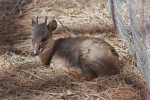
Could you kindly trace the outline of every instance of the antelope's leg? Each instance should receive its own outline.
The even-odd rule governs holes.
[[[69,71],[69,75],[70,74],[73,76],[77,77],[81,79],[85,79],[85,76],[78,73],[74,71]]]

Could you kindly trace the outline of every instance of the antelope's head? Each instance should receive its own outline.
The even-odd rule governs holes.
[[[46,42],[47,42],[48,39],[51,35],[52,37],[52,32],[57,28],[57,24],[56,20],[54,20],[50,21],[48,25],[47,24],[47,17],[45,17],[45,22],[40,24],[38,22],[38,15],[35,22],[32,18],[32,28],[33,28],[31,37],[32,39],[32,44],[33,48],[34,52],[33,50],[34,55],[39,55],[39,54],[42,50],[44,46],[43,44]]]

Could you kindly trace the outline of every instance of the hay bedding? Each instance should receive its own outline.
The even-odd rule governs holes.
[[[141,75],[140,71],[137,66],[135,57],[129,57],[128,51],[124,44],[119,37],[114,34],[112,24],[110,20],[109,14],[106,7],[104,2],[99,3],[103,1],[86,0],[86,6],[83,1],[73,0],[45,0],[43,3],[42,0],[34,0],[34,2],[27,4],[22,4],[23,1],[20,1],[16,7],[16,12],[19,6],[20,8],[18,14],[13,15],[9,15],[5,17],[0,21],[4,23],[0,25],[0,89],[0,100],[54,100],[58,99],[75,100],[146,100],[147,90],[146,84],[145,84]],[[35,18],[38,14],[40,22],[45,18],[43,17],[48,16],[49,20],[54,18],[57,15],[59,19],[63,24],[69,32],[73,32],[76,36],[86,35],[90,35],[103,38],[113,46],[114,46],[118,53],[119,53],[122,64],[122,68],[121,72],[117,75],[102,77],[97,78],[92,81],[79,80],[79,79],[64,72],[60,70],[55,70],[55,69],[52,63],[50,67],[40,65],[36,61],[34,57],[31,53],[32,49],[30,47],[31,40],[29,36],[31,32],[31,18]],[[54,33],[55,39],[62,37],[67,37],[69,36],[62,26],[58,22],[58,29]]]

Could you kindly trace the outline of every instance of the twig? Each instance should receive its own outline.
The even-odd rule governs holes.
[[[1,58],[8,54],[8,50],[6,53],[1,56],[0,57]]]
[[[14,10],[19,4],[20,0],[18,0],[17,4],[15,5],[11,11],[11,15],[12,14]]]
[[[37,92],[41,94],[48,95],[61,96],[64,94],[62,93],[50,93],[41,91],[33,90],[29,90],[32,92]]]
[[[58,18],[56,15],[56,18],[61,25],[65,30],[67,33],[73,37],[76,37],[76,35],[71,32],[70,33],[68,29],[67,31],[67,29]]]
[[[16,48],[20,48],[29,47],[33,46],[30,44],[26,45],[19,45],[21,46],[15,45]]]
[[[86,11],[81,11],[84,13],[88,16],[89,23],[91,23],[91,14],[90,14]]]
[[[2,18],[6,17],[5,13],[3,12]]]
[[[0,87],[0,91],[4,91],[1,89]]]
[[[45,81],[44,79],[39,76],[32,73],[26,70],[22,69],[21,71],[29,74],[37,78]]]

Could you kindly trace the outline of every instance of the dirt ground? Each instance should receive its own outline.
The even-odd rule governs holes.
[[[135,58],[130,56],[128,50],[125,45],[117,34],[115,34],[114,29],[108,10],[105,0],[65,0],[33,0],[35,1],[27,0],[5,0],[2,2],[0,2],[0,52],[0,100],[59,100],[63,99],[68,100],[146,100],[147,96],[147,87],[142,76],[140,71],[137,65]],[[71,75],[60,70],[56,70],[51,62],[51,66],[43,66],[36,62],[36,58],[32,55],[31,40],[30,36],[32,31],[31,22],[31,18],[35,19],[38,14],[39,18],[39,22],[43,22],[46,15],[49,21],[53,19],[57,19],[58,27],[54,34],[55,39],[71,36],[67,33],[72,33],[78,36],[91,36],[98,37],[102,38],[113,46],[119,54],[122,65],[122,70],[116,75],[100,77],[91,81],[81,80]],[[59,23],[61,22],[63,26]]]

